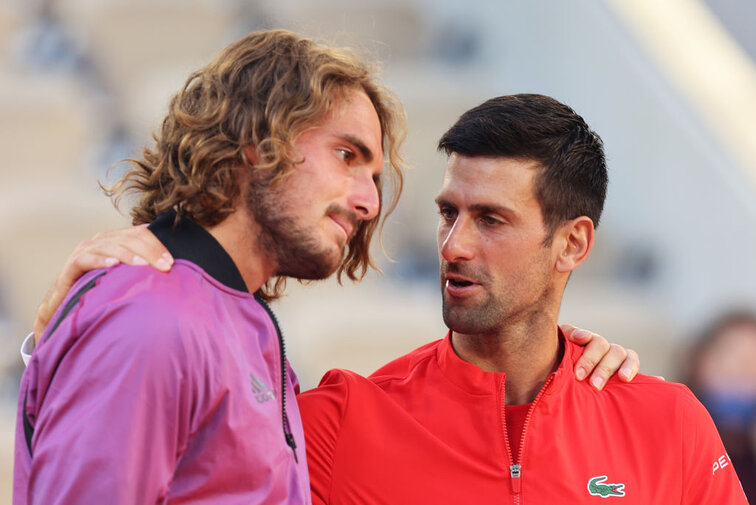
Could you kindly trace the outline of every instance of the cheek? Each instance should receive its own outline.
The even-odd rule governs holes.
[[[494,272],[499,272],[511,277],[525,277],[530,273],[542,271],[551,258],[549,252],[539,244],[532,244],[521,238],[510,237],[504,240],[489,240],[486,245],[487,257]]]
[[[316,205],[312,198],[312,191],[304,191],[300,189],[298,181],[286,181],[285,186],[276,191],[273,198],[272,203],[275,207],[274,211],[287,217],[293,223],[299,223],[300,227],[304,221],[311,221],[310,216],[314,214],[316,209]]]

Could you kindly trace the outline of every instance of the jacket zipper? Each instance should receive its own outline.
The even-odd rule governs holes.
[[[298,463],[298,459],[296,451],[297,447],[295,439],[291,432],[289,422],[286,413],[286,386],[287,382],[285,344],[282,333],[277,318],[268,304],[255,294],[255,298],[266,311],[271,319],[275,327],[279,343],[281,372],[281,404],[282,426],[285,442],[291,449],[296,463]]]
[[[524,451],[527,429],[535,407],[538,402],[552,381],[555,373],[551,373],[529,408],[523,425],[523,429],[521,434],[520,445],[516,460],[514,460],[511,447],[509,443],[509,439],[506,422],[505,403],[502,403],[502,407],[504,422],[505,441],[510,461],[510,479],[514,505],[520,505],[520,500],[522,467],[518,462],[522,461]],[[502,399],[505,399],[505,385],[502,383]]]

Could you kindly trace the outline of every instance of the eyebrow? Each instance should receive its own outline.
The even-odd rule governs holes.
[[[359,150],[361,155],[368,163],[372,161],[374,156],[372,151],[363,141],[356,137],[352,135],[348,134],[341,135],[341,137],[355,146]]]
[[[510,208],[502,205],[488,204],[472,204],[469,208],[474,211],[481,213],[490,213],[511,214],[515,212]]]
[[[480,214],[493,213],[512,215],[516,213],[510,208],[505,206],[493,204],[484,204],[473,204],[469,206],[469,209]],[[438,206],[445,206],[457,208],[457,206],[446,199],[441,197],[439,197],[434,200]]]

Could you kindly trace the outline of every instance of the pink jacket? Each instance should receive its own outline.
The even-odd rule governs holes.
[[[296,377],[282,356],[283,342],[268,307],[247,291],[236,268],[223,249],[201,228],[187,220],[174,234],[157,225],[156,233],[166,244],[178,260],[168,274],[146,267],[119,266],[85,275],[70,292],[37,348],[21,380],[15,454],[13,504],[151,504],[155,503],[252,504],[304,504],[310,502],[302,425],[295,399]]]

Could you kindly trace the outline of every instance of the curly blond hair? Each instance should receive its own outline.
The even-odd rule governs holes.
[[[294,141],[301,132],[325,119],[336,99],[349,89],[361,89],[368,95],[378,114],[382,131],[383,148],[388,160],[388,176],[393,180],[394,194],[383,219],[394,210],[402,190],[404,163],[398,151],[406,133],[404,110],[399,100],[376,80],[376,71],[347,50],[323,46],[286,30],[265,30],[251,33],[223,49],[206,67],[192,74],[180,92],[173,97],[159,133],[153,135],[156,145],[143,150],[141,160],[130,159],[131,168],[117,184],[107,191],[117,199],[131,191],[141,196],[131,212],[134,224],[151,222],[158,214],[172,209],[206,227],[218,224],[234,211],[234,204],[240,201],[240,176],[244,169],[273,176],[270,184],[277,184],[301,161],[294,158]],[[379,219],[362,222],[348,246],[345,257],[338,270],[339,282],[344,274],[352,280],[360,280],[370,267],[378,269],[370,256],[369,246]],[[258,293],[268,300],[280,296],[286,284],[283,277],[268,280]],[[246,146],[253,146],[258,159],[254,166],[243,152]],[[378,180],[378,192],[383,201],[383,181]]]

